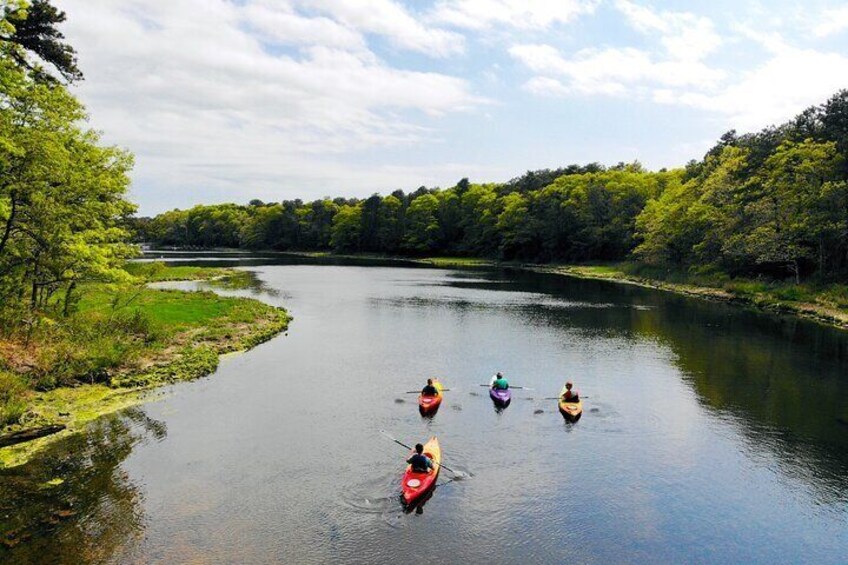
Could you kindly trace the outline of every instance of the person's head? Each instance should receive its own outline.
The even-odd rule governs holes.
[[[497,378],[503,378],[503,374],[501,372],[497,372],[496,374]]]
[[[566,385],[565,384],[567,390],[571,390],[572,386],[573,388],[573,383],[571,382],[567,382]]]
[[[415,450],[418,454],[422,454],[423,452],[423,445],[419,443],[415,445]]]
[[[432,378],[431,378],[427,380],[427,384],[430,385],[434,384],[433,383],[433,382]]]

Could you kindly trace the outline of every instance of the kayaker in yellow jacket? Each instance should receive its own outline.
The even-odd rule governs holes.
[[[491,388],[505,390],[509,388],[508,381],[504,378],[502,373],[498,371],[491,381]]]
[[[577,402],[579,399],[579,395],[576,390],[572,390],[573,386],[573,383],[569,381],[570,382],[566,382],[564,391],[561,394],[563,401],[570,402]]]
[[[411,465],[414,472],[425,473],[429,473],[434,467],[433,462],[427,456],[423,455],[423,445],[419,443],[415,445],[415,452],[406,462]]]
[[[420,393],[424,396],[437,396],[439,393],[437,388],[433,384],[433,380],[428,378],[427,382],[427,386],[426,384]]]

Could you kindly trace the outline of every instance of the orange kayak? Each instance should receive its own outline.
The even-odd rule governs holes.
[[[423,453],[433,461],[435,468],[428,473],[414,472],[408,464],[401,481],[402,497],[404,504],[409,505],[413,504],[433,488],[439,473],[441,454],[439,443],[436,437],[432,437],[424,445]]]
[[[429,396],[419,395],[418,400],[419,410],[422,416],[431,416],[436,413],[442,401],[442,392],[443,386],[438,379],[433,379],[433,384],[439,392],[436,396]]]

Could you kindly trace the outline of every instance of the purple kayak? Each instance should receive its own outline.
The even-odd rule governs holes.
[[[508,389],[494,389],[490,388],[489,393],[491,398],[496,405],[500,407],[505,407],[509,405],[511,398],[511,391]]]

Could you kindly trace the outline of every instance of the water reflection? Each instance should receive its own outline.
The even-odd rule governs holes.
[[[247,290],[251,296],[257,297],[262,295],[273,298],[284,298],[288,297],[278,289],[272,287],[267,284],[253,271],[239,271],[234,275],[225,277],[204,282],[202,286],[210,289],[222,291],[228,291]]]
[[[50,448],[44,456],[27,465],[3,471],[0,476],[0,561],[12,563],[72,563],[109,561],[116,555],[127,552],[140,537],[144,528],[143,498],[140,488],[131,481],[121,465],[137,443],[148,438],[161,440],[168,434],[164,422],[151,419],[139,409],[128,409],[121,414],[101,418],[80,433]]]
[[[545,307],[537,308],[534,322],[553,328],[572,328],[590,334],[598,332],[626,339],[649,339],[668,346],[675,354],[674,361],[702,402],[749,438],[748,445],[753,455],[767,449],[788,476],[806,483],[815,489],[822,502],[843,503],[848,499],[848,346],[848,336],[845,332],[796,318],[762,314],[732,306],[707,302],[634,287],[622,287],[599,281],[587,281],[514,273],[508,277],[514,290],[561,293],[580,296],[589,301],[609,299],[610,286],[617,292],[618,301],[604,309],[571,309],[566,320],[562,312]]]

